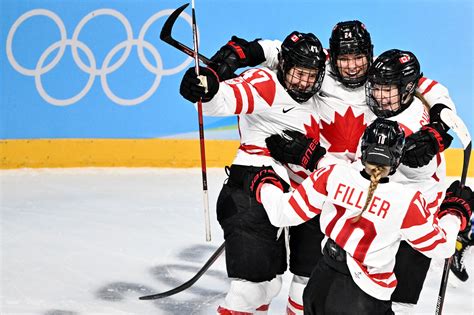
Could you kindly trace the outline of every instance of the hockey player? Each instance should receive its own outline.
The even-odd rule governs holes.
[[[329,47],[325,78],[318,96],[322,101],[318,107],[321,118],[321,144],[328,149],[328,157],[354,161],[357,145],[364,129],[369,121],[365,116],[368,111],[365,101],[364,85],[367,78],[367,71],[372,62],[373,50],[370,34],[363,23],[357,20],[340,22],[333,28],[329,42]],[[254,66],[260,63],[270,68],[276,68],[278,64],[278,53],[281,42],[277,40],[255,40],[251,42],[233,36],[231,41],[220,49],[211,59],[216,63],[218,71],[225,78],[230,76],[237,69],[248,66]],[[410,144],[402,162],[412,167],[420,167],[425,165],[445,148],[439,148],[436,139],[440,133],[446,133],[446,131],[433,128],[420,131],[411,137],[416,137],[416,141],[409,140]],[[429,107],[439,104],[443,104],[450,109],[455,110],[455,106],[450,97],[447,89],[436,81],[423,77],[419,82],[417,93],[423,97]]]
[[[363,170],[354,165],[342,164],[331,165],[317,170],[292,193],[284,193],[281,189],[281,179],[271,170],[257,173],[249,188],[264,206],[272,223],[276,226],[298,225],[320,214],[321,229],[326,235],[323,259],[319,260],[304,291],[304,314],[392,314],[390,296],[398,284],[394,273],[395,257],[400,241],[404,238],[416,250],[430,257],[448,258],[454,251],[456,235],[467,227],[474,202],[474,197],[470,187],[461,187],[459,181],[453,182],[449,188],[439,210],[433,215],[427,208],[427,202],[419,191],[390,180],[388,176],[396,171],[402,157],[405,134],[396,122],[377,118],[365,131],[362,140],[362,158]]]
[[[328,152],[320,162],[320,167],[340,161],[355,162],[357,145],[365,128],[375,117],[367,105],[364,85],[367,79],[367,71],[372,62],[373,50],[370,34],[360,21],[339,22],[334,28],[331,35],[325,77],[320,91],[315,96],[317,113],[320,117],[320,143]],[[288,305],[289,314],[302,314],[302,293],[311,272],[317,261],[321,256],[321,248],[317,238],[323,239],[323,234],[319,229],[319,216],[313,220],[298,226],[290,228],[290,270],[294,275],[289,294]],[[278,67],[278,53],[280,42],[267,40],[250,42],[235,37],[212,58],[225,75],[250,62],[262,62],[271,68]],[[406,153],[403,162],[414,167],[420,167],[429,162],[441,149],[436,139],[449,137],[445,129],[428,128],[417,132],[419,126],[409,138],[411,150]],[[295,139],[304,139],[293,133],[293,138],[288,139],[288,135],[273,135],[267,141],[267,145],[273,157],[281,162],[289,162],[294,155],[302,154],[295,145]],[[428,104],[443,103],[454,110],[454,106],[445,87],[436,82],[426,78],[422,78],[416,92],[425,98]],[[294,181],[300,182],[307,175],[299,170],[299,177],[293,176]],[[428,116],[422,121],[427,122]]]
[[[320,88],[324,76],[325,55],[318,39],[312,34],[292,32],[283,42],[279,60],[279,67],[275,72],[267,68],[246,70],[239,77],[218,83],[218,75],[210,68],[201,68],[200,72],[206,79],[207,85],[206,89],[201,83],[201,78],[197,78],[193,68],[186,72],[181,83],[180,94],[193,103],[202,97],[204,114],[212,116],[238,115],[241,144],[231,167],[228,180],[223,187],[217,201],[217,218],[224,232],[227,274],[232,281],[224,302],[218,309],[218,314],[265,314],[273,297],[277,295],[281,287],[281,274],[287,269],[285,240],[281,230],[271,225],[264,209],[250,194],[248,187],[255,174],[269,169],[272,165],[281,170],[284,177],[289,170],[290,165],[276,165],[266,146],[265,139],[272,134],[281,134],[288,129],[306,134],[310,140],[297,142],[303,148],[301,156],[294,156],[294,163],[303,165],[307,169],[313,170],[325,151],[318,143],[319,133],[318,123],[313,96]]]
[[[448,129],[438,117],[440,111],[445,105],[438,104],[432,107],[429,115],[423,103],[415,94],[415,89],[422,76],[419,62],[412,52],[393,49],[383,53],[375,60],[368,73],[366,88],[366,96],[368,105],[376,116],[396,121],[401,125],[407,136],[419,131],[431,128],[442,130]],[[400,245],[394,270],[399,282],[392,296],[393,308],[397,313],[411,313],[413,306],[417,303],[430,265],[431,259],[415,250],[406,242],[402,241]],[[445,182],[445,162],[443,154],[438,153],[437,158],[430,161],[427,165],[417,168],[412,168],[402,164],[399,168],[397,173],[392,176],[392,181],[408,186],[413,186],[422,192],[428,202],[426,208],[433,213],[437,210],[443,197]],[[441,132],[437,138],[439,147],[447,147],[453,138]],[[407,141],[407,145],[411,145],[411,141]]]

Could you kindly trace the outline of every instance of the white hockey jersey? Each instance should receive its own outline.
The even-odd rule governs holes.
[[[427,165],[419,168],[411,168],[403,164],[400,164],[395,174],[391,176],[391,180],[406,185],[413,185],[415,190],[420,190],[428,202],[428,208],[433,213],[437,210],[444,197],[445,192],[446,164],[444,153],[438,153],[436,157],[431,160]],[[424,125],[428,124],[430,117],[427,109],[419,99],[415,97],[409,107],[399,114],[388,119],[393,121],[397,121],[405,133],[406,137],[419,130]],[[357,153],[357,162],[361,168],[360,159],[361,155],[359,142]],[[377,117],[372,113],[370,113],[371,118],[369,120],[373,121]]]
[[[303,104],[298,103],[292,99],[278,80],[275,72],[267,68],[251,69],[244,72],[239,77],[221,82],[218,93],[208,102],[203,104],[203,114],[210,116],[221,116],[238,115],[238,124],[240,136],[240,146],[233,163],[239,165],[266,166],[276,166],[276,171],[284,178],[289,176],[294,187],[298,185],[294,181],[300,182],[307,177],[307,171],[301,167],[294,165],[285,165],[287,176],[278,171],[278,166],[272,158],[266,146],[265,139],[274,134],[282,134],[285,129],[298,131],[312,138],[319,139],[319,120],[313,98]]]
[[[365,86],[353,89],[347,88],[334,77],[331,73],[331,66],[328,59],[326,66],[326,72],[320,92],[314,97],[317,108],[317,112],[320,118],[320,129],[321,145],[326,148],[327,154],[319,164],[320,166],[329,165],[341,160],[351,162],[355,160],[357,146],[362,135],[367,125],[371,123],[375,117],[369,108],[366,104],[365,91]],[[420,81],[416,92],[423,97],[430,106],[432,106],[437,103],[443,103],[455,111],[455,107],[446,88],[437,82],[424,77]],[[278,53],[281,46],[281,42],[277,40],[262,40],[258,42],[263,48],[266,60],[263,64],[275,70],[278,65]]]
[[[438,221],[426,208],[427,204],[421,193],[396,182],[380,183],[375,191],[371,202],[359,221],[353,223],[352,219],[360,213],[366,200],[370,181],[362,176],[355,166],[344,163],[329,166],[319,169],[312,174],[293,192],[284,193],[277,187],[270,184],[264,184],[261,190],[261,199],[272,224],[276,226],[298,225],[320,214],[321,230],[347,252],[347,264],[354,282],[366,293],[380,300],[389,300],[397,284],[393,270],[395,262],[395,256],[402,238],[407,240],[412,247],[429,257],[446,258],[454,252],[456,238],[460,225],[460,219],[454,215],[446,215]]]

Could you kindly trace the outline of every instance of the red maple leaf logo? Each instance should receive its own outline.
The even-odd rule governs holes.
[[[349,107],[343,116],[336,112],[334,120],[332,123],[327,123],[321,120],[321,133],[331,145],[327,148],[328,152],[345,152],[347,151],[355,153],[360,139],[367,126],[364,122],[364,115],[363,113],[356,117],[353,112],[351,107]]]
[[[311,114],[311,118],[310,125],[303,124],[306,132],[307,137],[315,139],[318,141],[320,140],[320,130],[319,125],[313,116]]]

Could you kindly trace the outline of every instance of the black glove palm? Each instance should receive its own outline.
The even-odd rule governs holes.
[[[309,138],[297,131],[285,130],[283,136],[277,134],[266,138],[265,140],[272,157],[276,160],[282,163],[289,163],[299,165],[311,171],[315,169],[319,160],[323,157],[326,151],[319,143],[316,139]]]
[[[207,92],[206,87],[202,85],[201,80],[197,76],[195,72],[195,67],[188,69],[185,73],[181,82],[180,89],[180,93],[183,97],[191,102],[196,103],[200,98],[204,102],[210,101],[219,90],[219,81],[218,77],[215,72],[211,69],[204,67],[199,67],[200,75],[205,76],[207,81]]]

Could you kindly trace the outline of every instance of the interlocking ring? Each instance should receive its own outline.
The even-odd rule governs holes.
[[[45,9],[34,9],[23,14],[14,22],[8,33],[6,44],[7,58],[14,69],[21,74],[34,77],[36,89],[42,98],[48,103],[59,106],[66,106],[76,103],[86,95],[93,86],[96,76],[100,76],[101,85],[104,92],[111,101],[120,105],[137,105],[151,97],[160,84],[162,76],[175,74],[189,66],[194,58],[188,57],[179,65],[173,68],[165,69],[160,54],[152,44],[144,39],[149,27],[160,18],[171,14],[175,10],[171,9],[163,10],[153,15],[145,22],[140,31],[137,39],[133,39],[133,30],[127,18],[121,13],[112,9],[99,9],[91,12],[82,18],[74,30],[72,38],[68,40],[65,26],[60,17],[53,12]],[[35,69],[29,69],[19,64],[14,56],[12,44],[15,33],[21,24],[33,16],[45,16],[51,19],[59,29],[60,39],[45,49],[38,60]],[[149,89],[139,97],[132,99],[122,98],[113,93],[108,84],[107,76],[115,71],[125,63],[131,52],[133,45],[137,47],[138,56],[141,63],[147,70],[155,75],[154,81]],[[59,62],[63,56],[67,46],[71,46],[71,50],[74,61],[81,71],[90,75],[84,88],[77,94],[69,98],[63,99],[54,98],[45,91],[42,83],[41,76],[52,70]],[[119,43],[108,52],[100,68],[98,68],[95,56],[89,47],[83,42],[78,39],[83,27],[94,18],[104,15],[112,16],[122,23],[127,36],[126,40]],[[192,28],[192,21],[191,16],[184,12],[180,15]],[[147,49],[154,59],[156,66],[149,62],[143,50]],[[78,49],[82,50],[88,60],[89,65],[85,64],[78,53]],[[120,50],[124,50],[121,56],[114,63],[110,64],[113,58]],[[49,56],[58,49],[57,55],[47,64],[45,63]]]

